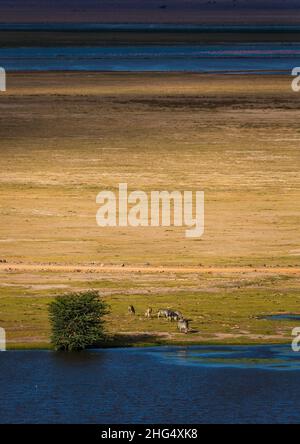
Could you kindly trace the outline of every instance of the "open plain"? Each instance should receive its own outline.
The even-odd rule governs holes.
[[[269,313],[299,313],[300,285],[300,174],[299,141],[300,95],[291,91],[291,77],[276,75],[239,75],[93,73],[44,73],[8,74],[8,91],[0,96],[0,142],[1,164],[0,187],[0,325],[6,329],[9,347],[45,347],[50,340],[46,306],[57,294],[88,288],[98,289],[111,305],[108,328],[111,338],[110,345],[218,342],[243,343],[290,342],[292,322],[263,319]],[[120,182],[127,182],[130,190],[205,190],[205,234],[200,239],[185,239],[183,227],[131,228],[99,228],[96,223],[96,195],[103,190],[116,190]],[[175,324],[156,319],[146,320],[143,313],[150,306],[155,310],[167,307],[178,308],[192,321],[189,335],[178,334]],[[129,303],[138,309],[134,318],[126,315]]]

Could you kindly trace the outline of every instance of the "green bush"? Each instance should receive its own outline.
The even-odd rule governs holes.
[[[83,350],[85,348],[99,344],[105,340],[104,325],[103,316],[108,313],[108,306],[99,296],[98,291],[85,291],[87,292],[73,293],[59,296],[49,305],[49,314],[52,331],[51,342],[56,350],[73,351]]]

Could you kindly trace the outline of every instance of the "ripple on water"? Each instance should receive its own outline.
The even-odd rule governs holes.
[[[161,360],[166,363],[181,365],[209,367],[218,368],[223,367],[230,368],[249,369],[272,370],[300,370],[300,353],[295,353],[290,346],[283,345],[281,346],[278,345],[274,346],[226,346],[222,347],[218,346],[207,347],[203,346],[195,347],[170,348],[166,350],[158,352],[152,352]]]

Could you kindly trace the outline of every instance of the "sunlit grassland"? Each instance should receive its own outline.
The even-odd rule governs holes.
[[[216,265],[299,265],[299,236],[300,216],[298,203],[300,199],[299,158],[299,96],[291,91],[289,76],[224,76],[176,74],[56,74],[31,74],[15,74],[10,76],[10,87],[0,102],[1,173],[0,180],[0,237],[1,257],[9,261],[20,260],[27,262],[142,264],[183,266],[203,264]],[[95,217],[97,210],[96,195],[105,188],[116,192],[119,182],[127,182],[129,190],[180,190],[203,190],[205,194],[205,235],[199,239],[186,239],[183,227],[136,228],[114,228],[102,230],[97,226]]]
[[[3,281],[0,290],[0,324],[7,330],[8,346],[13,348],[24,347],[49,347],[50,332],[48,318],[48,304],[57,295],[75,290],[97,289],[110,306],[111,311],[107,318],[107,331],[109,339],[105,346],[146,345],[174,343],[247,343],[290,342],[292,328],[297,326],[297,321],[277,321],[262,319],[265,315],[279,313],[299,313],[300,291],[298,277],[288,276],[263,276],[252,273],[245,276],[197,275],[172,275],[156,276],[139,273],[133,276],[95,276],[73,273],[63,276],[47,273],[28,275],[13,273]],[[191,319],[191,332],[187,335],[179,334],[175,323],[160,319],[155,316],[151,320],[145,319],[144,314],[148,307],[152,307],[155,315],[158,309],[168,307],[182,311],[186,318]],[[136,308],[136,316],[129,316],[126,309],[130,303]],[[4,285],[6,280],[10,282],[9,286]]]
[[[294,322],[259,319],[267,313],[299,312],[299,277],[267,273],[270,266],[295,267],[300,265],[300,220],[299,95],[291,91],[291,78],[286,76],[225,76],[178,74],[121,74],[21,73],[10,75],[8,92],[0,97],[0,144],[1,164],[0,187],[0,258],[8,263],[41,264],[70,264],[74,266],[85,264],[162,266],[249,266],[249,272],[224,275],[212,272],[202,274],[148,273],[28,273],[0,272],[0,326],[7,329],[8,347],[48,347],[50,334],[47,311],[48,304],[56,295],[74,290],[97,289],[112,307],[107,319],[108,345],[133,345],[189,342],[194,343],[222,342],[241,343],[289,342]],[[133,228],[129,227],[100,229],[96,223],[96,194],[105,189],[116,191],[120,182],[126,182],[130,191],[175,190],[205,190],[205,234],[199,239],[185,239],[184,227]],[[149,305],[155,310],[167,307],[181,310],[191,321],[191,334],[177,334],[176,325],[156,318],[147,321],[143,315]],[[128,303],[136,306],[138,316],[130,317],[127,313]],[[265,273],[255,273],[250,267],[265,266]]]

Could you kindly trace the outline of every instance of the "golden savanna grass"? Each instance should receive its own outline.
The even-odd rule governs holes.
[[[53,73],[9,74],[7,93],[0,95],[1,176],[0,181],[0,259],[7,261],[7,266],[0,269],[0,325],[6,328],[10,345],[45,345],[48,339],[47,303],[57,294],[74,289],[98,288],[112,306],[108,326],[112,334],[124,333],[121,341],[135,344],[180,341],[203,341],[260,342],[289,340],[291,323],[260,320],[255,318],[266,313],[297,311],[299,294],[299,274],[268,273],[269,266],[295,269],[300,266],[299,226],[300,176],[299,142],[300,94],[292,93],[290,76],[248,76],[181,74]],[[119,182],[127,182],[130,190],[205,190],[205,235],[199,239],[185,239],[184,228],[99,228],[96,224],[96,194],[103,189],[116,190]],[[167,306],[180,309],[191,319],[194,332],[187,337],[177,334],[175,326],[162,321],[147,321],[141,316],[149,304],[155,309]],[[78,267],[78,272],[52,272],[39,268],[51,263]],[[105,266],[121,265],[142,267],[141,272],[111,273]],[[37,264],[37,271],[9,271],[10,264]],[[83,264],[104,264],[102,274],[79,270]],[[213,267],[247,267],[245,272],[221,274]],[[211,272],[184,274],[185,267],[200,266],[212,268]],[[136,304],[139,315],[130,319],[126,314],[128,303]],[[155,273],[148,273],[146,267],[163,267]],[[159,272],[172,266],[179,272]],[[260,267],[256,274],[252,267]]]

